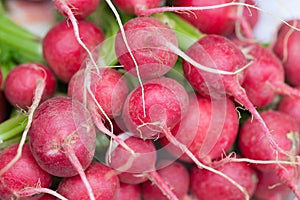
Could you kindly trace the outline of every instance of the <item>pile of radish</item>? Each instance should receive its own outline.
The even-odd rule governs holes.
[[[205,0],[150,0],[51,0],[53,1],[28,1],[28,4],[41,5],[46,2],[53,11],[56,21],[42,37],[22,27],[7,16],[6,0],[1,2],[0,29],[0,200],[16,199],[37,200],[56,199],[67,200],[165,200],[271,200],[300,199],[299,173],[300,135],[300,86],[298,56],[300,40],[300,18],[282,22],[273,41],[265,45],[254,37],[253,30],[263,9],[256,6],[255,1]]]

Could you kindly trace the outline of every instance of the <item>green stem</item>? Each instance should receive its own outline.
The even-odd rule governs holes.
[[[19,114],[19,115],[13,117],[1,123],[0,124],[0,144],[3,142],[12,138],[23,132],[27,124],[27,116],[23,114]]]
[[[167,12],[165,13],[161,13],[155,14],[152,16],[160,20],[171,27],[175,32],[178,40],[179,48],[183,50],[184,51],[192,44],[205,35],[199,31],[199,30],[189,23],[176,14],[171,12]]]

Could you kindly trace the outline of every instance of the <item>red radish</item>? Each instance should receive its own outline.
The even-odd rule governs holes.
[[[140,200],[141,198],[141,192],[140,185],[138,184],[131,184],[121,183],[120,185],[119,200]]]
[[[87,52],[78,41],[74,34],[73,27],[69,25],[67,21],[61,21],[54,26],[48,31],[43,40],[43,54],[45,59],[57,77],[63,82],[67,83],[70,79],[80,68],[84,64],[83,62],[87,57],[88,53]],[[78,29],[80,33],[80,37],[88,49],[93,49],[100,43],[104,40],[104,34],[98,26],[92,22],[85,20],[79,20],[78,23]]]
[[[186,145],[191,152],[200,160],[206,163],[210,163],[211,161],[220,157],[231,148],[237,136],[239,124],[239,118],[234,103],[231,99],[227,98],[223,101],[217,100],[209,100],[198,95],[196,96],[191,96],[190,101],[189,108],[187,112],[188,113],[171,131],[172,133],[178,141]],[[165,137],[160,139],[160,141],[170,153],[176,157],[180,157],[183,161],[191,161],[180,149],[169,143]]]
[[[60,97],[54,97],[45,101],[39,106],[34,115],[33,121],[29,133],[29,143],[32,152],[39,165],[46,171],[56,176],[63,177],[75,176],[78,172],[70,160],[72,154],[74,154],[79,160],[84,169],[90,165],[95,151],[95,132],[90,114],[82,104],[71,98],[59,96]]]
[[[290,194],[290,189],[286,186],[284,182],[280,181],[278,177],[275,173],[269,173],[265,172],[257,171],[258,181],[256,189],[254,195],[253,195],[255,199],[266,200],[280,200],[287,199]]]
[[[48,173],[41,169],[35,160],[30,151],[29,145],[26,143],[23,147],[23,152],[21,158],[9,169],[5,173],[0,176],[0,199],[18,199],[22,197],[26,198],[23,193],[33,188],[46,188],[50,187],[52,180],[52,176]],[[13,144],[3,150],[0,154],[0,170],[4,167],[13,159],[17,152],[18,144]],[[34,193],[38,195],[38,192]]]
[[[280,165],[280,161],[294,161],[295,157],[299,154],[300,150],[299,141],[299,126],[296,121],[289,115],[279,111],[270,110],[268,111],[263,111],[261,114],[262,117],[271,131],[271,133],[276,143],[285,151],[289,153],[288,155],[283,153],[277,152],[269,145],[269,139],[261,132],[263,131],[257,120],[248,119],[242,126],[240,130],[239,140],[238,141],[239,147],[244,157],[249,158],[254,160],[273,161],[276,163],[272,164],[255,164],[254,166],[258,169],[265,172],[269,172],[276,173],[280,180],[284,182],[287,186],[291,188],[297,197],[300,198],[300,191],[295,180],[291,179],[296,174],[295,170],[297,171],[293,165],[281,164]]]
[[[272,103],[275,98],[278,94],[294,96],[298,96],[300,95],[299,91],[295,90],[284,82],[284,70],[281,62],[277,56],[270,50],[268,48],[264,47],[257,43],[248,43],[237,41],[236,42],[241,49],[245,49],[247,51],[246,56],[250,58],[252,62],[245,70],[245,79],[242,85],[246,91],[247,95],[250,100],[256,107],[261,108],[267,106]],[[257,76],[257,72],[259,72],[260,76]]]
[[[206,72],[195,67],[184,60],[183,65],[184,74],[193,87],[202,95],[213,99],[218,98],[224,98],[224,95],[227,94],[234,97],[236,101],[248,109],[255,119],[257,119],[263,131],[269,140],[272,147],[277,151],[284,152],[275,142],[269,130],[261,116],[247,96],[245,91],[241,86],[244,79],[244,75],[243,73],[232,75],[220,75]],[[187,53],[190,57],[195,59],[199,63],[212,68],[228,71],[234,71],[247,63],[247,61],[241,50],[231,41],[224,36],[211,34],[203,37],[187,49]]]
[[[130,14],[134,14],[138,15],[140,10],[146,10],[150,8],[154,8],[160,6],[163,2],[163,0],[113,0],[113,1],[118,8],[126,13]]]
[[[47,100],[40,105],[35,112],[33,118],[29,132],[28,138],[30,147],[33,155],[42,169],[55,176],[64,177],[69,177],[79,174],[87,189],[88,189],[90,198],[94,199],[93,191],[83,171],[91,164],[95,152],[96,140],[96,136],[93,122],[89,112],[80,102],[69,97],[58,96]]]
[[[45,86],[42,97],[41,102],[53,96],[56,90],[56,81],[54,75],[47,67],[40,63],[30,62],[31,63],[26,63],[18,65],[9,72],[5,80],[4,91],[6,97],[10,104],[16,107],[26,110],[32,105],[35,91],[39,81],[45,81]]]
[[[65,11],[62,5],[68,6],[72,11],[72,12],[77,19],[81,19],[85,18],[91,14],[95,11],[100,2],[100,0],[53,0],[53,2],[55,6],[59,13],[63,15],[68,17],[68,15]]]
[[[195,167],[193,167],[190,173],[190,185],[191,193],[195,195],[198,199],[205,200],[218,200],[222,199],[233,200],[244,200],[244,195],[238,189],[223,178],[209,171]],[[221,171],[233,179],[247,190],[250,197],[252,197],[254,193],[257,183],[257,177],[255,171],[252,167],[245,163],[233,163],[227,162],[221,163],[215,162],[217,163],[213,163],[214,168]]]
[[[147,173],[151,172],[151,171],[155,170],[155,165],[157,156],[155,147],[151,140],[143,140],[139,138],[133,136],[128,133],[124,133],[119,135],[120,138],[136,153],[133,155],[121,146],[113,146],[111,150],[110,148],[107,153],[107,157],[106,161],[109,166],[117,171],[119,174],[120,181],[124,183],[134,184],[138,184],[147,180],[148,178]]]
[[[110,68],[99,68],[97,73],[97,69],[87,69],[89,70],[83,68],[76,72],[70,80],[68,86],[68,96],[76,99],[83,103],[86,102],[87,106],[91,112],[97,111],[102,117],[104,121],[106,119],[101,111],[98,107],[94,100],[88,92],[87,87],[89,86],[93,95],[102,108],[104,112],[109,118],[113,118],[120,115],[124,103],[129,91],[126,80],[121,73],[114,69]],[[84,99],[86,95],[86,99]]]
[[[299,72],[298,55],[300,48],[298,44],[300,40],[300,32],[291,28],[284,24],[282,24],[279,28],[277,33],[277,37],[273,45],[273,49],[277,56],[282,60],[285,71],[286,79],[288,83],[294,86],[300,86],[300,80],[298,76]],[[300,28],[300,22],[299,18],[294,20],[290,20],[286,22],[290,24],[291,25],[297,27],[295,28]]]
[[[145,99],[144,97],[145,102],[143,102],[141,86],[136,87],[128,96],[124,104],[122,115],[125,124],[129,131],[135,134],[135,135],[144,139],[155,139],[164,136],[161,131],[165,128],[173,128],[182,118],[186,112],[188,107],[188,95],[184,88],[176,81],[170,78],[161,77],[161,78],[154,79],[147,81],[143,83]]]
[[[120,185],[119,180],[114,170],[106,166],[99,162],[93,162],[85,171],[87,178],[90,183],[94,193],[96,200],[118,200]],[[85,186],[82,181],[80,176],[78,175],[73,177],[63,178],[60,183],[58,187],[57,192],[63,196],[68,199],[89,199],[88,193],[85,188]]]
[[[129,45],[131,52],[135,59],[137,63],[138,67],[138,71],[137,71],[135,63],[130,54],[122,35],[120,31],[116,34],[115,48],[116,54],[119,61],[121,65],[123,65],[124,69],[135,76],[139,76],[143,79],[148,79],[160,77],[168,72],[173,66],[176,62],[178,56],[168,48],[165,44],[170,43],[177,47],[177,40],[176,36],[174,32],[170,27],[159,20],[155,18],[151,17],[139,17],[131,19],[124,24],[124,29],[126,36],[127,41]]]
[[[184,196],[188,193],[190,177],[188,172],[184,165],[178,162],[173,162],[169,165],[164,167],[157,170],[157,172],[160,176],[172,190],[174,193],[178,198],[179,199],[183,199]],[[158,187],[158,186],[154,184],[149,180],[141,184],[141,186],[142,196],[144,200],[166,200],[168,199],[161,191]]]
[[[192,11],[192,13],[182,13],[179,15],[188,21],[196,27],[202,32],[208,34],[221,34],[225,35],[233,32],[235,23],[235,19],[232,17],[236,16],[237,10],[237,6],[230,6],[217,9],[213,9],[197,11]],[[189,6],[193,7],[208,6],[217,5],[231,2],[231,0],[208,0],[204,1],[198,0],[177,0],[173,2],[174,7],[175,6],[185,7]]]
[[[283,96],[280,100],[278,104],[276,109],[282,112],[286,113],[290,115],[296,120],[297,120],[299,127],[300,125],[300,114],[298,111],[300,108],[300,99],[299,97],[289,96]],[[299,87],[295,88],[300,92],[300,88]]]

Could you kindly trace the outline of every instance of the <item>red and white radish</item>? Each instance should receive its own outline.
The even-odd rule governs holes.
[[[197,197],[197,199],[206,200],[218,200],[222,199],[233,200],[245,200],[244,194],[222,177],[219,176],[209,171],[195,167],[193,167],[190,173],[190,187],[191,193]],[[217,170],[221,171],[230,177],[245,188],[248,192],[249,196],[252,197],[256,188],[257,182],[258,181],[255,170],[250,166],[246,163],[234,163],[226,162],[222,163],[215,162],[217,163],[213,163],[213,167]]]
[[[91,187],[85,175],[84,171],[91,163],[95,152],[96,140],[96,135],[92,118],[88,110],[78,101],[69,97],[58,96],[49,99],[45,101],[39,106],[34,114],[28,136],[30,148],[33,155],[39,165],[42,169],[55,176],[64,177],[74,176],[79,174],[87,189],[88,189],[90,198],[94,199]]]
[[[189,108],[187,112],[188,113],[171,131],[177,140],[188,147],[189,150],[200,160],[206,163],[210,163],[211,161],[220,157],[231,148],[237,137],[239,124],[239,118],[234,103],[231,99],[227,98],[223,101],[217,100],[209,100],[198,95],[196,96],[192,95],[190,98]],[[182,151],[173,145],[164,137],[159,140],[169,152],[175,156],[185,161],[192,161]]]
[[[155,170],[155,165],[157,157],[156,152],[155,146],[151,140],[143,140],[137,137],[133,137],[130,133],[123,133],[118,136],[136,153],[132,154],[126,149],[114,143],[111,150],[109,148],[106,157],[106,161],[109,166],[117,171],[121,182],[131,184],[138,184],[144,182],[148,179],[148,173]]]
[[[112,169],[99,162],[93,162],[85,171],[88,180],[92,188],[96,200],[117,200],[119,195],[120,183],[116,172]],[[79,175],[70,177],[63,178],[58,185],[57,192],[63,196],[68,199],[89,199],[88,193]]]
[[[33,104],[34,95],[38,82],[45,82],[45,87],[42,93],[41,102],[53,96],[56,90],[56,80],[53,73],[43,64],[34,62],[29,62],[31,63],[26,63],[15,66],[8,74],[5,80],[4,88],[4,92],[6,97],[10,104],[16,107],[26,110]]]
[[[189,183],[190,179],[188,171],[184,165],[178,162],[172,162],[171,164],[166,166],[165,164],[161,164],[166,167],[159,168],[157,171],[158,174],[161,178],[172,190],[178,199],[183,199],[183,197],[187,195],[189,188]],[[144,200],[155,200],[159,199],[161,200],[165,200],[170,199],[159,189],[159,185],[155,184],[153,184],[150,180],[141,184],[141,186],[142,196]],[[162,160],[160,163],[163,162]]]
[[[299,72],[298,57],[298,53],[300,49],[298,44],[300,40],[300,32],[290,27],[285,24],[282,24],[279,28],[277,33],[277,37],[273,45],[273,49],[277,56],[282,60],[285,71],[286,79],[288,83],[294,86],[299,86],[300,84],[300,80],[298,76]],[[287,23],[297,28],[300,28],[300,20],[298,19],[294,19],[296,20],[291,20],[287,21]]]
[[[52,180],[52,176],[48,173],[40,168],[36,161],[32,155],[28,144],[26,143],[23,147],[23,152],[20,158],[13,166],[0,176],[0,199],[17,199],[22,198],[26,199],[26,192],[36,188],[37,192],[33,194],[35,195],[40,193],[38,190],[41,188],[46,188],[50,187]],[[3,150],[0,154],[0,169],[2,169],[15,157],[18,148],[18,144],[13,144]]]
[[[258,43],[249,43],[237,41],[236,42],[241,49],[246,51],[246,56],[251,60],[251,64],[245,69],[245,78],[242,86],[245,90],[249,99],[256,107],[261,108],[267,106],[274,101],[275,97],[279,94],[287,96],[299,96],[300,92],[294,89],[285,83],[285,78],[283,65],[277,56],[269,49],[263,46]],[[257,76],[257,72],[261,73]]]
[[[277,144],[285,151],[289,153],[288,155],[280,152],[276,152],[269,143],[269,139],[262,133],[262,129],[259,123],[256,119],[249,119],[241,126],[238,143],[243,156],[247,158],[255,160],[270,161],[274,161],[273,163],[257,164],[252,165],[262,171],[276,173],[280,180],[284,182],[295,194],[300,199],[300,191],[297,185],[297,182],[294,178],[298,171],[296,166],[292,164],[296,157],[300,153],[299,138],[299,126],[296,121],[289,115],[285,113],[278,111],[270,110],[268,111],[263,111],[261,114],[262,117],[271,131],[272,136]],[[280,161],[292,162],[290,164],[281,164]]]
[[[170,78],[163,77],[150,80],[143,83],[144,93],[144,103],[142,96],[142,90],[141,86],[136,87],[128,96],[124,104],[122,115],[125,124],[129,131],[133,133],[137,136],[144,139],[154,139],[165,136],[162,133],[163,129],[168,128],[173,128],[183,117],[187,111],[189,98],[187,93],[183,87],[176,81]]]
[[[45,59],[57,77],[63,82],[67,83],[76,72],[85,64],[84,61],[87,57],[88,53],[85,48],[83,48],[81,42],[80,44],[74,34],[73,28],[69,25],[67,21],[61,21],[54,26],[48,31],[43,40],[42,47],[43,45],[43,54]],[[79,20],[78,23],[78,30],[80,33],[80,37],[82,41],[88,49],[92,50],[104,40],[104,34],[100,28],[94,23],[90,21],[84,20]]]
[[[210,73],[206,72],[195,67],[188,62],[184,61],[183,64],[184,75],[191,84],[201,95],[214,99],[223,99],[226,94],[234,97],[237,102],[249,110],[255,119],[257,119],[269,141],[274,150],[284,152],[275,142],[269,130],[261,116],[247,96],[246,92],[241,86],[244,80],[244,74],[243,72],[233,75],[229,75]],[[187,54],[201,64],[217,69],[228,71],[234,71],[238,68],[245,66],[247,62],[246,58],[240,49],[234,43],[224,36],[211,34],[203,37],[195,43],[187,50]]]
[[[125,70],[134,75],[139,76],[143,79],[148,79],[160,77],[165,74],[173,67],[177,60],[177,55],[173,52],[165,45],[167,42],[177,46],[177,39],[174,31],[170,27],[159,20],[155,18],[151,17],[139,17],[131,19],[124,24],[124,30],[126,35],[126,39],[129,45],[129,50],[123,39],[121,31],[116,34],[115,49],[118,60]],[[131,58],[130,51],[135,59],[135,61]],[[138,65],[138,69],[136,68],[136,64]]]
[[[87,17],[93,13],[97,8],[100,2],[100,0],[53,0],[55,7],[61,15],[63,15],[67,17],[69,17],[68,12],[66,12],[66,7],[69,7],[71,10],[74,16],[78,19],[82,19]]]

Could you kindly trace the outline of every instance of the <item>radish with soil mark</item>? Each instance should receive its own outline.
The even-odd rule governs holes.
[[[297,166],[293,164],[300,151],[299,140],[299,126],[294,118],[287,114],[279,111],[270,110],[268,111],[264,111],[260,114],[271,131],[271,133],[275,141],[284,151],[289,153],[288,155],[280,152],[276,152],[269,144],[269,139],[262,133],[262,129],[259,123],[256,119],[248,119],[241,127],[238,142],[239,147],[244,157],[254,160],[253,165],[256,168],[264,172],[275,173],[279,178],[283,182],[294,192],[297,198],[300,198],[300,191],[297,184],[297,179],[299,178]],[[255,164],[255,160],[259,160],[266,161],[264,164]],[[273,163],[267,163],[267,161],[273,161]],[[286,164],[279,162],[286,161]],[[287,164],[289,162],[292,164]]]
[[[42,169],[55,176],[62,177],[69,177],[79,174],[82,180],[89,191],[90,198],[93,198],[93,193],[84,173],[84,171],[91,163],[95,152],[96,140],[96,135],[91,115],[85,107],[78,101],[69,97],[58,96],[47,100],[39,106],[34,114],[28,137],[31,151],[35,159]]]
[[[300,48],[298,44],[300,41],[300,34],[299,30],[295,30],[294,28],[289,27],[285,24],[282,24],[279,28],[277,33],[277,37],[272,45],[273,45],[273,50],[276,54],[281,60],[283,64],[285,72],[286,80],[288,83],[294,86],[300,86],[299,71],[300,70],[299,65],[299,57],[298,53],[300,50]],[[300,27],[300,20],[298,19],[294,19],[296,20],[291,20],[287,21],[287,23],[299,29]]]
[[[7,99],[14,107],[20,108],[24,110],[28,110],[28,108],[33,104],[34,95],[38,82],[45,81],[45,87],[43,91],[40,103],[45,100],[53,96],[56,90],[56,80],[54,75],[44,64],[33,62],[29,62],[31,63],[26,63],[15,66],[8,74],[5,80],[4,88],[4,92]]]
[[[248,97],[245,91],[241,86],[244,80],[244,72],[240,72],[239,74],[231,75],[215,74],[206,72],[197,68],[185,61],[183,61],[183,68],[185,77],[200,95],[213,99],[223,99],[225,95],[229,95],[235,98],[236,101],[250,111],[254,118],[258,121],[269,141],[274,150],[279,152],[288,154],[275,141],[264,121]],[[231,41],[224,36],[211,34],[205,36],[192,45],[187,51],[188,55],[193,58],[201,64],[217,69],[228,71],[234,71],[247,63],[246,58],[240,49]]]
[[[52,180],[52,176],[48,173],[40,168],[36,161],[32,155],[28,144],[26,143],[23,147],[22,155],[20,158],[13,166],[0,176],[0,199],[15,199],[23,197],[35,195],[39,194],[42,190],[38,189],[50,187]],[[13,144],[3,150],[0,154],[0,169],[4,168],[15,156],[18,148],[18,144]],[[31,190],[37,190],[30,195],[26,193],[30,193]]]
[[[193,167],[190,173],[190,183],[191,193],[195,195],[198,199],[205,200],[218,200],[222,199],[235,200],[243,200],[245,199],[244,195],[238,189],[223,178],[209,171],[195,167]],[[212,163],[212,166],[217,170],[219,170],[230,177],[245,188],[248,192],[249,196],[252,197],[256,188],[257,183],[257,179],[255,170],[250,166],[246,163],[237,163],[223,162],[225,163],[219,162]]]
[[[291,87],[285,83],[285,78],[283,65],[277,56],[268,48],[264,47],[257,43],[247,43],[239,41],[234,41],[241,49],[245,51],[245,55],[251,60],[251,64],[244,70],[245,78],[242,84],[242,86],[245,90],[249,99],[257,108],[261,108],[270,105],[274,100],[276,96],[280,94],[286,96],[300,97],[300,92]],[[260,72],[258,77],[257,72]]]
[[[85,171],[85,173],[93,191],[96,200],[117,200],[119,195],[120,184],[119,180],[115,171],[101,163],[97,162],[93,162]],[[86,189],[84,184],[81,179],[79,175],[76,176],[63,178],[58,185],[57,192],[62,195],[66,198],[71,200],[72,199],[89,199],[88,191]]]
[[[185,116],[171,131],[174,136],[178,141],[187,146],[190,151],[200,160],[208,164],[209,164],[215,159],[219,158],[231,148],[237,136],[238,132],[239,121],[238,114],[236,110],[234,102],[230,98],[226,98],[225,101],[221,100],[210,100],[197,95],[190,95],[190,101],[189,108]],[[169,143],[169,141],[164,137],[160,139],[160,143],[172,154],[176,157],[180,157],[180,159],[189,162],[192,160],[177,147]]]
[[[42,47],[43,45],[43,52],[44,58],[47,62],[57,77],[63,82],[67,83],[75,73],[79,70],[81,66],[85,64],[84,62],[88,55],[88,53],[85,48],[83,48],[81,43],[79,43],[77,38],[74,34],[73,27],[69,25],[67,21],[60,21],[48,31],[43,40]],[[80,33],[80,37],[85,46],[89,49],[93,49],[103,41],[105,37],[103,32],[97,25],[92,22],[85,20],[78,20],[78,30]]]

